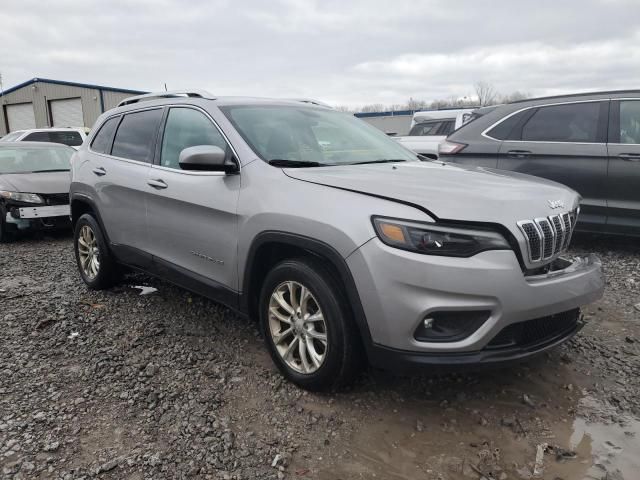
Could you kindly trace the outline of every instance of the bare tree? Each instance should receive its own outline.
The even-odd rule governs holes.
[[[386,107],[382,104],[368,104],[370,105],[365,105],[361,108],[360,109],[361,112],[378,112],[385,111]]]
[[[494,104],[496,101],[497,93],[493,85],[487,82],[483,81],[479,81],[475,83],[474,87],[480,106],[485,106]]]
[[[531,97],[531,94],[528,92],[515,91],[511,93],[499,97],[499,102],[502,103],[508,103],[520,100],[523,100]]]

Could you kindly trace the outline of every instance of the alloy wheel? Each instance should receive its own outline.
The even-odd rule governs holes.
[[[93,280],[98,274],[100,266],[100,254],[95,233],[89,225],[83,225],[80,230],[77,245],[81,270],[88,279]]]
[[[303,285],[294,281],[286,281],[277,286],[270,297],[268,317],[270,334],[277,351],[284,362],[297,373],[310,374],[316,372],[322,365],[325,359],[327,351],[327,330],[325,320],[319,304],[311,292]]]

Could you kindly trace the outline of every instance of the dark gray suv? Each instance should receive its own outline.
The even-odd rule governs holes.
[[[451,134],[440,148],[439,155],[445,161],[514,171],[551,179],[571,187],[582,195],[579,229],[584,231],[640,235],[640,130],[640,91],[615,91],[532,99],[499,106]]]

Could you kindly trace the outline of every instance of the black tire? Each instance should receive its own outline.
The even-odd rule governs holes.
[[[261,329],[269,352],[274,362],[285,377],[302,388],[313,391],[326,391],[350,384],[363,368],[364,355],[357,328],[352,317],[347,301],[339,287],[341,283],[318,260],[304,259],[289,259],[278,264],[266,275],[260,295],[259,308]],[[272,336],[269,324],[269,305],[271,297],[278,286],[289,281],[298,282],[311,292],[322,312],[326,327],[326,346],[324,362],[312,373],[301,373],[288,366],[278,351]]]
[[[96,290],[106,289],[111,287],[117,283],[118,277],[118,267],[105,239],[104,235],[96,219],[90,214],[83,214],[76,223],[74,231],[74,249],[78,270],[83,280],[89,289]],[[92,278],[86,274],[81,264],[79,245],[80,232],[85,226],[90,228],[95,237],[99,254],[99,267],[96,275]]]
[[[8,231],[8,226],[7,228],[5,217],[6,219],[6,212],[4,208],[0,206],[0,243],[5,243],[13,241],[15,238],[15,233]]]

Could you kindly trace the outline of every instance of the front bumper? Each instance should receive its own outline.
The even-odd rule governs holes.
[[[41,209],[37,212],[36,209],[30,208],[25,217],[14,212],[7,212],[5,219],[5,227],[9,230],[14,232],[23,231],[35,231],[50,230],[67,229],[71,227],[71,222],[69,214],[60,214],[60,207],[55,207],[58,209],[50,211],[56,216],[46,216],[48,211]],[[23,211],[23,208],[18,209]]]
[[[542,341],[495,349],[489,343],[508,326],[519,322],[550,317],[563,312],[570,312],[601,297],[604,289],[600,261],[594,256],[575,260],[568,267],[550,274],[525,277],[513,251],[487,251],[469,258],[456,258],[424,255],[392,248],[374,238],[348,257],[347,262],[353,275],[364,310],[372,341],[369,351],[370,360],[375,366],[393,367],[394,362],[424,364],[469,364],[516,360],[541,352],[570,338],[578,329],[578,324]],[[459,340],[448,342],[428,342],[415,340],[414,331],[431,312],[482,311],[490,312],[487,320],[471,334]]]

